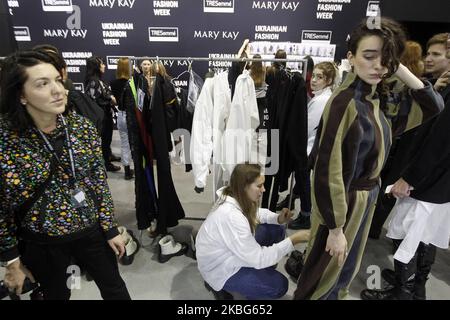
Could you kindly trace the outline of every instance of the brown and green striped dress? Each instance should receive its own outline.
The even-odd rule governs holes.
[[[376,85],[372,86],[363,81],[353,73],[349,73],[344,82],[333,94],[328,102],[319,125],[314,153],[315,164],[311,179],[312,183],[312,218],[311,236],[307,249],[307,257],[293,299],[343,299],[347,294],[351,282],[358,272],[366,243],[380,185],[379,176],[390,148],[392,134],[396,135],[417,126],[438,113],[443,107],[443,101],[428,82],[423,89],[409,91],[411,99],[400,101],[390,101],[383,103],[385,107],[381,108]],[[348,245],[348,254],[343,265],[339,268],[336,257],[331,257],[325,250],[329,230],[342,226]]]

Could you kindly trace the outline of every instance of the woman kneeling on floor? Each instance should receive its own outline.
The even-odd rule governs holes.
[[[309,237],[309,231],[301,230],[286,238],[284,224],[291,218],[292,213],[286,209],[279,214],[257,207],[264,191],[264,177],[261,173],[261,167],[256,164],[239,164],[234,169],[231,176],[229,186],[218,190],[219,199],[200,229],[196,241],[198,268],[206,282],[207,288],[213,290],[216,298],[231,298],[230,292],[239,294],[248,299],[276,299],[282,297],[288,290],[288,279],[282,274],[276,270],[276,264],[286,255],[294,250],[294,244],[307,241]]]

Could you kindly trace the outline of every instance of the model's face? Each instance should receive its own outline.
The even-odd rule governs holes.
[[[249,199],[254,202],[258,202],[262,196],[265,191],[264,185],[265,179],[265,177],[261,175],[254,182],[247,186],[245,190]]]
[[[145,75],[149,73],[151,69],[151,65],[150,61],[146,60],[144,60],[141,65],[142,70]]]
[[[63,81],[61,76],[53,65],[46,63],[42,63],[26,69],[28,76],[23,88],[23,92],[21,98],[21,103],[25,105],[29,113],[31,111],[35,114],[43,114],[56,115],[64,112],[67,101]]]
[[[312,91],[317,91],[321,90],[325,88],[331,84],[331,79],[327,79],[322,69],[318,68],[315,68],[312,73],[311,82],[310,81]]]
[[[446,57],[446,46],[442,44],[433,44],[428,48],[427,53],[425,60],[425,72],[432,74],[434,78],[438,78],[441,74],[449,70],[450,64],[450,59]]]
[[[382,81],[382,77],[389,71],[386,67],[381,65],[382,56],[381,55],[383,43],[382,39],[377,36],[373,35],[371,36],[367,36],[361,39],[357,48],[356,54],[348,52],[347,56],[354,69],[354,71],[362,80],[371,85],[375,85]]]

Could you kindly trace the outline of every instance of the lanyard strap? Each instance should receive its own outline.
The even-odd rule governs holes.
[[[69,133],[66,122],[63,116],[59,115],[61,119],[64,126],[65,133],[68,149],[69,155],[72,174],[75,181],[76,183],[76,176],[74,159],[72,147],[72,142],[71,144]],[[38,131],[44,141],[49,152],[53,153],[52,154],[62,167],[62,163],[51,143],[50,143],[48,139],[42,131],[38,129]]]

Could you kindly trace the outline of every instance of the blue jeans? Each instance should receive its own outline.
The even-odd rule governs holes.
[[[243,267],[235,274],[227,280],[223,288],[226,292],[236,292],[251,300],[272,299],[276,299],[285,295],[288,289],[288,280],[284,275],[279,272],[272,266],[264,269],[256,269],[247,267]],[[269,224],[259,224],[255,233],[255,238],[258,243],[263,246],[270,246],[285,239],[285,230],[284,226]]]

